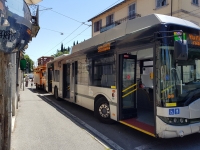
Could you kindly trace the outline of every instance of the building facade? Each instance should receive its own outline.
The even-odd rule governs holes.
[[[128,20],[133,19],[144,16],[154,13],[167,15],[171,15],[177,17],[190,21],[198,25],[200,24],[200,0],[125,0],[99,14],[88,20],[92,22],[92,37],[108,30]]]

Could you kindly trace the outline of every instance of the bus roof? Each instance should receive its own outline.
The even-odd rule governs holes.
[[[63,60],[61,59],[66,58],[64,57],[70,55],[68,54],[63,54],[59,56],[54,58],[55,59],[51,61],[48,63],[52,63],[56,61]]]
[[[185,20],[175,17],[165,15],[157,14],[152,14],[146,16],[130,20],[119,25],[109,30],[99,34],[79,44],[74,46],[72,49],[72,53],[78,52],[78,51],[86,49],[92,47],[97,46],[104,43],[113,41],[118,38],[125,36],[125,35],[133,33],[143,29],[148,28],[155,25],[163,23],[167,23],[185,26],[193,28],[200,30],[200,27],[197,25],[189,21]]]

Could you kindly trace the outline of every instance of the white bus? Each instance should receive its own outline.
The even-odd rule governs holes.
[[[166,138],[181,137],[191,134],[200,132],[200,79],[199,75],[200,67],[200,27],[188,21],[174,17],[156,14],[150,15],[128,21],[96,36],[73,47],[71,55],[63,56],[53,61],[48,63],[48,83],[47,90],[52,92],[57,99],[61,98],[68,101],[89,109],[93,111],[100,121],[108,123],[114,120],[145,133],[154,137]]]

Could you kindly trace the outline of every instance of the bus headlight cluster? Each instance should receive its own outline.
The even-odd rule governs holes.
[[[185,125],[189,124],[189,120],[186,118],[178,118],[166,117],[162,117],[160,116],[159,118],[166,123],[172,125],[181,125],[179,126],[184,125]]]

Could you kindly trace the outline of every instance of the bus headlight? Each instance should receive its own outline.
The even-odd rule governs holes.
[[[174,123],[177,123],[178,121],[177,117],[176,119],[175,117],[173,120]]]
[[[188,119],[185,119],[186,124],[188,121]]]
[[[189,124],[189,120],[185,118],[179,118],[165,117],[158,116],[162,121],[168,124],[173,125],[181,126],[182,125],[188,125]]]
[[[180,118],[180,123],[184,123],[184,119],[182,118]],[[186,120],[186,119],[185,118],[185,120]],[[187,122],[186,121],[186,123],[187,123]]]

